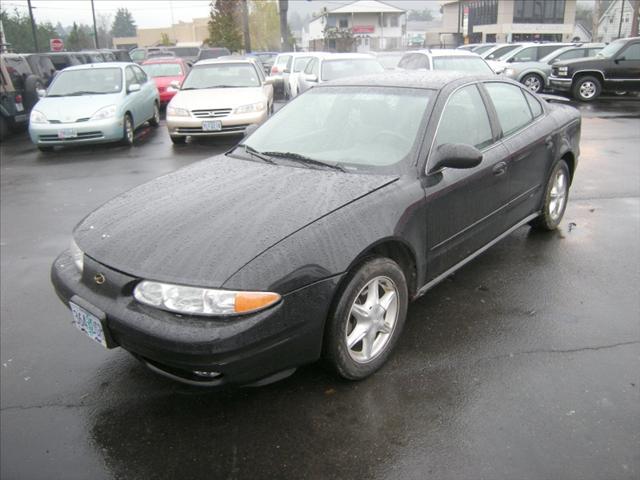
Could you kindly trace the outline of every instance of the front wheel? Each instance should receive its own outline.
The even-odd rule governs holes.
[[[591,76],[584,76],[577,79],[574,83],[572,90],[573,96],[578,100],[586,102],[592,101],[600,95],[602,88],[600,81],[596,78]]]
[[[557,228],[564,214],[566,207],[568,198],[570,177],[568,165],[564,160],[560,160],[554,167],[548,180],[545,192],[544,201],[541,214],[530,223],[532,227],[541,230],[551,231]]]
[[[531,91],[535,93],[540,93],[543,88],[543,79],[539,75],[531,73],[526,75],[522,78],[521,83],[527,87]]]
[[[153,112],[153,116],[149,119],[149,124],[153,127],[158,127],[160,123],[160,110],[158,104],[154,102]]]
[[[133,123],[131,115],[128,113],[124,115],[123,124],[123,133],[122,144],[126,146],[132,146],[134,142],[134,130]]]
[[[397,263],[388,258],[378,257],[367,261],[354,271],[341,292],[336,305],[328,321],[325,343],[325,356],[342,377],[351,380],[359,380],[367,377],[379,369],[386,361],[400,336],[406,317],[408,302],[408,290],[404,273]]]

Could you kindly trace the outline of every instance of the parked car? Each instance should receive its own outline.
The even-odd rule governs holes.
[[[279,52],[257,51],[258,52],[253,52],[249,55],[259,58],[262,64],[264,65],[266,74],[269,75],[270,71]]]
[[[483,59],[487,60],[496,60],[500,57],[523,45],[519,43],[512,43],[510,44],[495,44],[494,46],[480,54]]]
[[[103,63],[70,67],[58,73],[46,92],[31,112],[29,130],[31,139],[41,151],[47,152],[52,151],[55,146],[88,143],[96,143],[120,141],[126,145],[133,145],[135,128],[148,121],[153,126],[158,126],[160,118],[159,109],[159,97],[155,84],[138,65],[119,62],[107,62]]]
[[[578,100],[587,102],[596,99],[603,91],[624,92],[640,92],[640,37],[632,37],[613,41],[593,57],[563,61],[554,64],[549,79],[550,87],[556,90],[571,92],[574,97]]]
[[[402,58],[407,52],[403,51],[381,51],[379,52],[371,52],[375,57],[383,66],[386,70],[393,70],[397,68],[399,63]]]
[[[476,53],[480,55],[485,52],[493,48],[497,44],[493,43],[476,43],[474,44],[469,44],[457,47],[459,49],[465,50]]]
[[[44,88],[45,80],[33,72],[27,59],[23,54],[7,54],[2,54],[4,66],[10,81],[12,90],[21,97],[21,105],[27,114],[38,101],[38,90]],[[13,126],[17,128],[17,123]]]
[[[107,61],[105,57],[102,52],[91,50],[84,50],[76,53],[85,57],[86,61],[85,63],[102,63]],[[111,56],[115,59],[115,57]]]
[[[276,95],[286,97],[288,90],[289,76],[292,70],[294,57],[306,57],[310,54],[307,52],[286,52],[284,53],[280,53],[275,59],[270,71],[270,75],[273,79],[273,87]]]
[[[50,59],[58,72],[68,67],[77,65],[81,65],[86,63],[86,59],[82,56],[73,52],[51,52],[42,54]]]
[[[166,47],[145,47],[141,48],[135,48],[129,51],[129,55],[133,62],[140,64],[149,57],[150,53],[166,51]]]
[[[83,219],[74,230],[72,247],[53,262],[51,277],[58,296],[71,308],[74,325],[106,348],[124,347],[156,372],[187,383],[205,386],[273,381],[323,356],[343,378],[358,380],[372,374],[385,363],[401,335],[409,303],[518,228],[529,224],[540,230],[555,230],[563,216],[579,153],[580,113],[569,105],[546,104],[520,84],[493,76],[460,78],[456,73],[429,74],[410,72],[405,75],[384,75],[345,79],[317,87],[293,100],[232,150],[161,177],[112,200]]]
[[[551,68],[554,63],[565,60],[578,58],[591,57],[604,48],[605,43],[592,43],[579,46],[568,46],[554,51],[542,58],[537,62],[528,62],[512,63],[504,70],[503,75],[518,81],[526,86],[533,92],[537,93],[548,87],[548,78],[551,72]]]
[[[101,49],[100,52],[113,54],[114,60],[112,61],[125,62],[133,62],[130,56],[128,51],[120,49]]]
[[[283,76],[284,86],[284,95],[286,99],[293,98],[298,95],[298,90],[299,78],[303,73],[309,61],[313,58],[320,58],[326,56],[327,54],[323,52],[309,52],[303,55],[293,57],[291,64],[290,71]]]
[[[166,120],[171,140],[175,144],[184,144],[188,136],[212,136],[237,134],[243,134],[249,125],[262,123],[273,110],[273,89],[262,69],[253,58],[234,58],[224,59],[220,58],[197,62],[189,72],[178,92],[169,103],[166,110]]]
[[[519,47],[510,51],[498,58],[493,60],[488,60],[488,63],[496,73],[501,73],[512,63],[537,61],[556,50],[570,45],[566,43],[525,43]]]
[[[457,71],[469,74],[480,74],[484,75],[493,73],[493,71],[486,61],[477,54],[467,51],[459,49],[424,49],[405,53],[399,63],[397,68],[408,70],[416,70],[420,69],[431,70]]]
[[[20,131],[26,127],[28,120],[28,114],[23,103],[24,79],[20,72],[11,63],[5,60],[12,57],[8,54],[4,54],[0,56],[0,140],[4,140],[8,135],[9,131]]]
[[[304,74],[299,76],[298,87],[298,94],[302,93],[313,87],[330,81],[354,76],[358,76],[383,72],[384,68],[376,58],[368,54],[346,53],[337,53],[317,57],[310,60],[304,70]]]
[[[191,64],[195,63],[197,61],[200,51],[200,47],[192,46],[172,46],[167,48],[167,50],[173,52],[175,56],[182,59]]]
[[[156,51],[148,52],[146,59],[171,58],[178,58],[176,54],[174,52],[166,50],[162,50],[160,51]]]
[[[49,57],[42,54],[37,53],[33,54],[25,54],[24,56],[28,63],[34,75],[35,75],[40,79],[43,86],[48,86],[51,82],[56,72],[55,66]]]
[[[232,54],[226,47],[209,47],[205,48],[201,48],[196,61],[199,61],[209,59],[214,59],[223,56],[227,56]]]
[[[164,106],[174,97],[187,74],[190,68],[185,60],[178,58],[163,58],[155,59],[155,58],[144,61],[141,66],[146,73],[154,80],[159,93],[160,105]]]

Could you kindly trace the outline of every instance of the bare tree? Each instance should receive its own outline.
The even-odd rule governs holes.
[[[598,42],[598,25],[600,20],[601,12],[601,0],[594,0],[594,8],[592,18],[592,34],[591,38],[592,42]]]
[[[290,51],[287,20],[288,4],[288,0],[278,0],[279,7],[280,23],[281,47],[281,51]]]
[[[633,37],[638,36],[639,27],[638,25],[639,21],[640,5],[640,0],[634,0],[632,5],[633,5],[632,23],[630,36]]]

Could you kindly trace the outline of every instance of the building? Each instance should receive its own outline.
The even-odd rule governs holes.
[[[578,20],[575,24],[574,29],[573,36],[572,40],[576,41],[585,42],[591,42],[592,36],[590,25],[588,25]]]
[[[628,0],[613,0],[603,14],[598,22],[597,41],[604,42],[610,42],[615,39],[627,37],[631,35],[631,29],[633,18],[633,4]]]
[[[443,18],[443,33],[458,35],[460,40],[464,39],[466,43],[485,42],[538,41],[571,41],[573,37],[576,8],[576,0],[443,0],[442,4]]]
[[[207,39],[209,35],[208,27],[209,17],[195,18],[190,22],[185,22],[181,21],[170,26],[161,28],[138,28],[136,37],[117,37],[113,38],[114,48],[129,48],[156,46],[161,44],[164,33],[171,44],[184,43],[201,43]]]
[[[350,51],[365,52],[371,50],[391,50],[405,48],[406,16],[406,11],[376,0],[361,0],[332,10],[323,9],[309,24],[308,31],[304,36],[304,43],[308,43],[308,50],[341,51]]]

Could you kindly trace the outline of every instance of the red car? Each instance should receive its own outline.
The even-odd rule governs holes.
[[[141,66],[147,74],[154,79],[159,93],[161,105],[166,105],[172,98],[176,94],[177,90],[169,87],[173,81],[178,81],[181,85],[191,66],[181,58],[158,58],[144,61]]]

